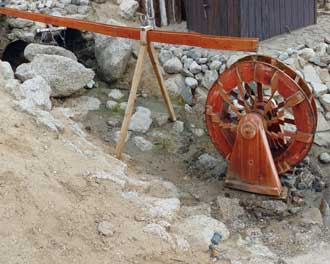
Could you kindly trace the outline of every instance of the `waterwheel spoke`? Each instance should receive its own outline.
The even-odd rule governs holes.
[[[223,99],[230,107],[232,111],[236,114],[239,119],[240,117],[241,119],[242,115],[239,111],[237,107],[233,104],[228,95],[224,90],[223,85],[220,81],[217,81],[218,85],[219,85],[219,89],[218,90],[220,94]]]
[[[271,95],[266,104],[264,107],[264,109],[266,113],[270,111],[272,108],[272,100],[275,94],[278,90],[278,80],[279,80],[277,72],[275,72],[272,77],[271,80]]]
[[[257,98],[258,102],[263,102],[263,85],[261,83],[257,83]]]
[[[242,80],[241,75],[240,75],[238,67],[236,67],[236,73],[238,80],[238,87],[240,95],[243,101],[245,110],[247,113],[251,111],[250,107],[247,103],[245,99],[245,90],[242,84],[243,83]]]
[[[299,131],[295,132],[285,131],[284,131],[279,133],[271,132],[271,135],[273,138],[277,138],[284,139],[287,137],[288,137],[297,141],[308,144],[313,142],[313,134],[301,132]]]
[[[225,122],[223,122],[220,117],[220,113],[214,113],[213,111],[213,107],[209,105],[206,108],[206,114],[211,117],[211,122],[214,123],[218,124],[220,128],[233,130],[237,129],[238,125],[234,123],[230,122],[231,123]]]

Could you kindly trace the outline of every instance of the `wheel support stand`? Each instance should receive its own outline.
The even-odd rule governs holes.
[[[266,194],[264,195],[280,196],[282,192],[282,187],[276,168],[268,142],[263,123],[263,119],[258,113],[249,113],[240,120],[237,132],[237,138],[234,145],[232,153],[229,160],[229,166],[227,176],[225,182],[228,187],[255,193]]]

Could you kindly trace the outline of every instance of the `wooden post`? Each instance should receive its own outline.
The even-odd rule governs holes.
[[[159,86],[166,105],[168,110],[168,111],[171,121],[175,122],[176,120],[176,116],[167,90],[165,84],[163,76],[162,77],[161,67],[158,60],[154,47],[152,43],[148,43],[148,51],[151,62],[158,81]]]
[[[116,157],[121,160],[123,150],[125,145],[126,138],[128,133],[129,125],[134,108],[135,103],[137,95],[137,91],[141,81],[143,72],[146,54],[148,53],[154,70],[166,105],[169,113],[170,118],[172,121],[176,121],[176,118],[170,98],[167,91],[163,77],[161,73],[161,69],[154,49],[153,44],[148,41],[147,36],[148,31],[152,29],[151,26],[141,27],[141,46],[139,51],[138,58],[136,65],[129,97],[127,106],[124,118],[122,125],[118,142],[116,148]]]

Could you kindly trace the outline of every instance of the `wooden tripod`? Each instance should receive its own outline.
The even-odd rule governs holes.
[[[168,110],[169,116],[171,121],[176,121],[176,116],[169,96],[165,84],[164,79],[161,72],[161,67],[158,60],[153,44],[148,40],[148,32],[153,29],[151,26],[141,27],[140,45],[141,44],[136,65],[131,87],[128,103],[125,114],[120,133],[119,139],[116,148],[116,157],[120,159],[125,145],[125,141],[127,136],[129,125],[133,111],[137,95],[137,91],[141,81],[143,72],[146,55],[148,53],[153,68],[156,75],[159,86],[166,105]]]

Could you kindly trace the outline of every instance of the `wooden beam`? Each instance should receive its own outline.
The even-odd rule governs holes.
[[[195,33],[161,31],[157,30],[152,30],[148,32],[148,41],[153,42],[158,42],[170,44],[194,46],[210,49],[226,50],[249,51],[256,51],[258,47],[258,39],[254,38],[246,38],[226,37],[212,36]],[[38,13],[34,13],[10,8],[0,8],[0,14],[21,18],[53,25],[60,26],[107,35],[115,37],[121,37],[136,40],[140,40],[140,28],[125,27],[110,25],[94,22],[76,19],[52,16]]]

